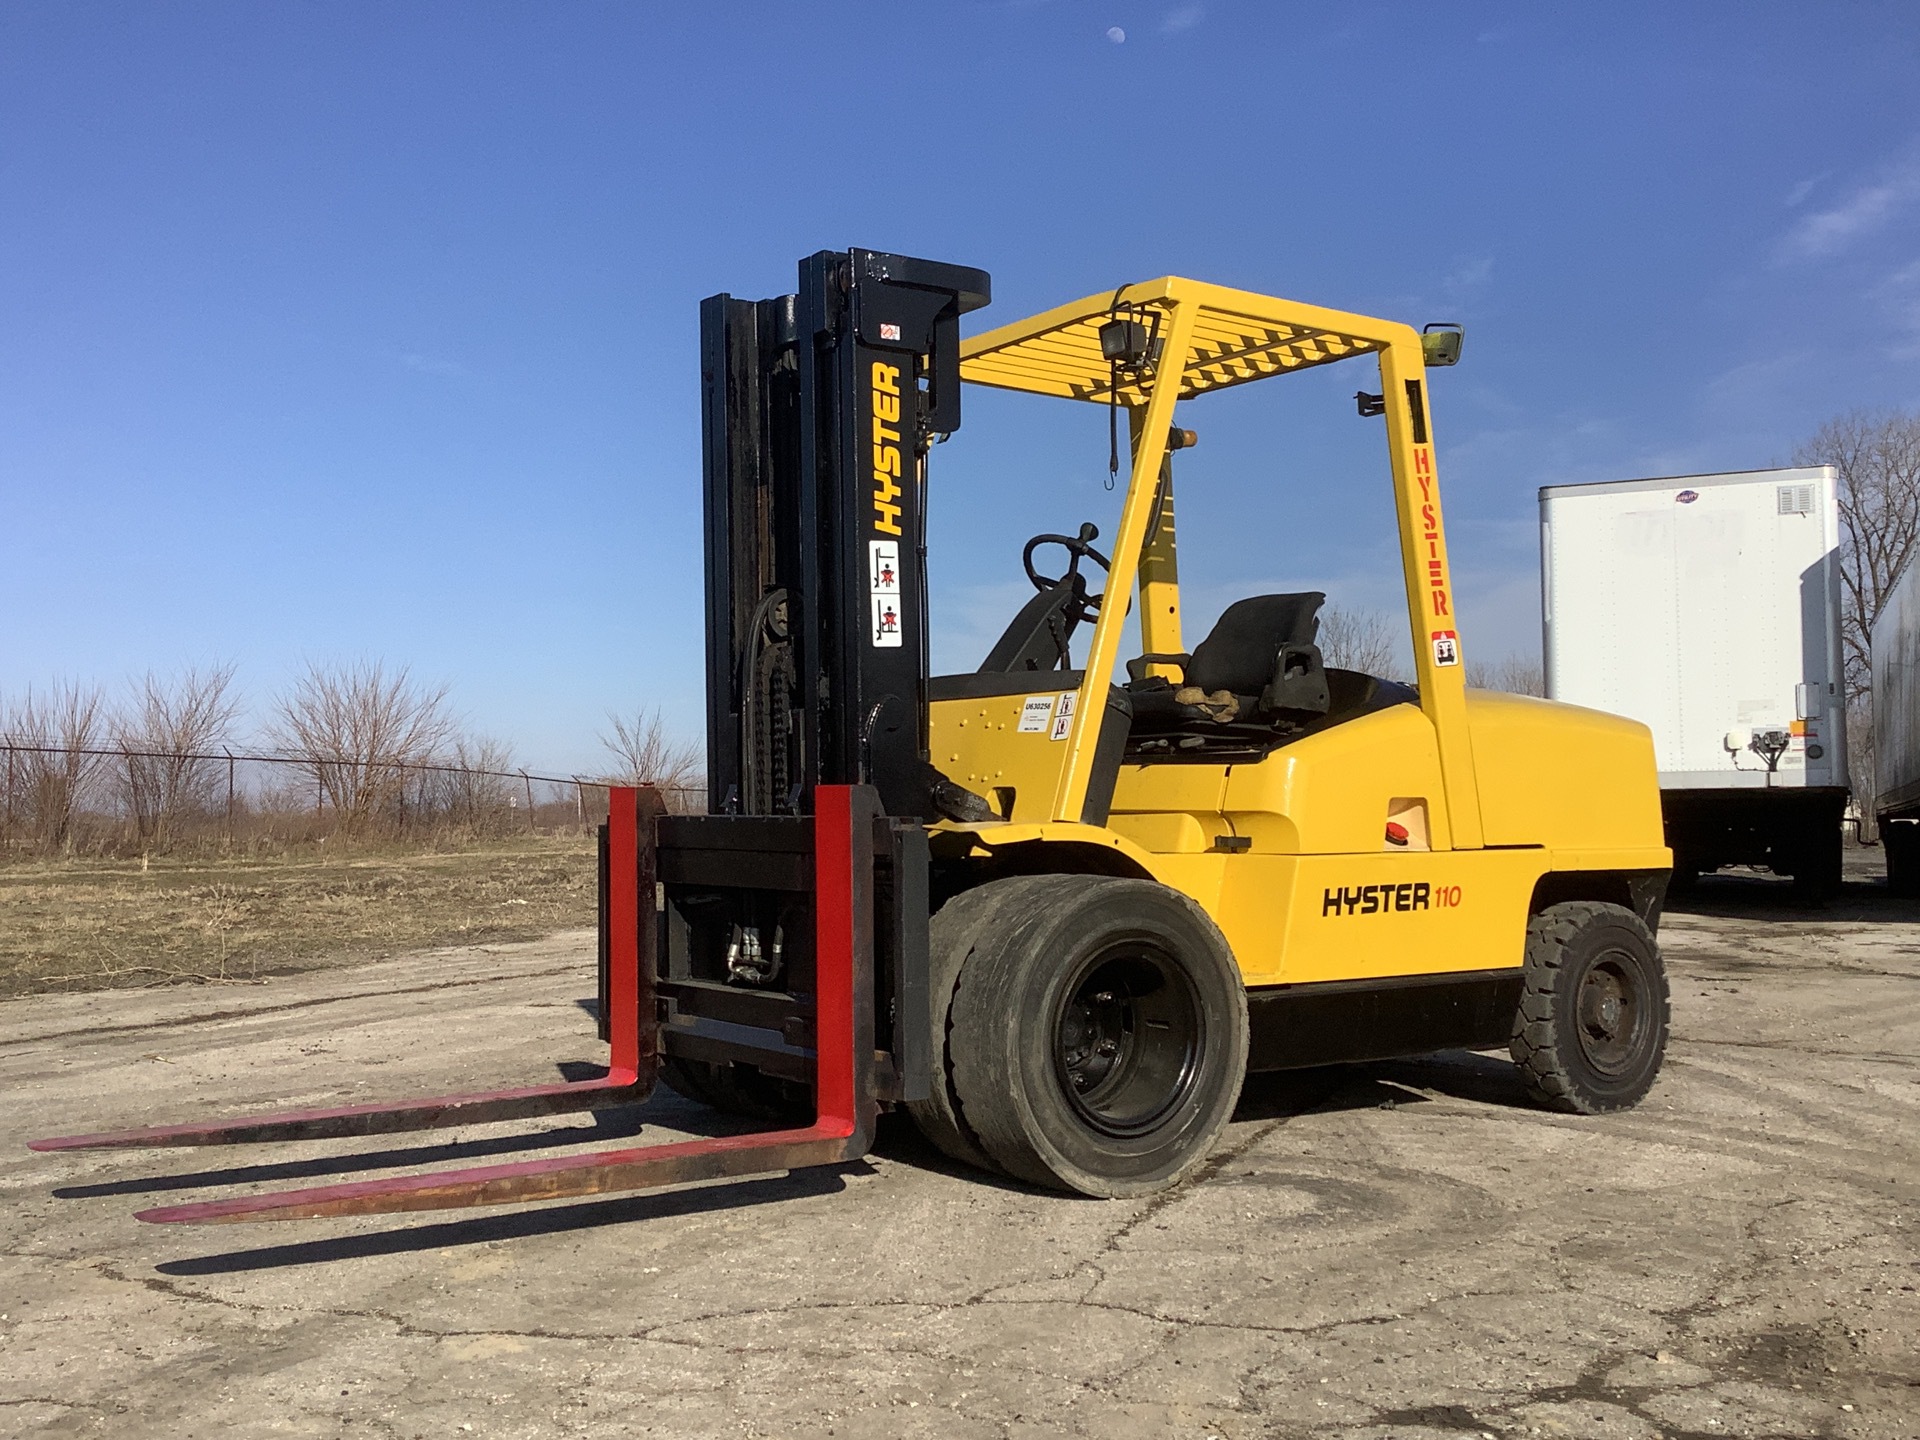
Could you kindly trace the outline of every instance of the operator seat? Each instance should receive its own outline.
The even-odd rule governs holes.
[[[1128,662],[1128,697],[1132,705],[1134,737],[1178,732],[1203,736],[1225,732],[1270,731],[1278,725],[1304,723],[1327,714],[1331,702],[1326,671],[1317,645],[1318,613],[1326,598],[1322,591],[1249,597],[1232,603],[1192,654],[1147,654]],[[1155,663],[1177,665],[1182,672],[1179,682],[1145,674],[1145,666]]]

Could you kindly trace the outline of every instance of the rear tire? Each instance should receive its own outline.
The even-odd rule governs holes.
[[[1037,1185],[1099,1197],[1137,1196],[1170,1187],[1203,1161],[1232,1113],[1246,1070],[1248,1022],[1244,985],[1225,939],[1204,912],[1184,895],[1152,881],[1073,875],[992,902],[997,923],[979,923],[953,993],[946,1051],[958,1118],[980,1149],[1005,1173]]]
[[[1660,1069],[1670,1027],[1670,1001],[1664,966],[1654,936],[1633,912],[1619,905],[1582,901],[1554,905],[1529,920],[1523,997],[1515,1022],[1510,1051],[1534,1099],[1548,1108],[1591,1116],[1632,1107],[1647,1093]]]

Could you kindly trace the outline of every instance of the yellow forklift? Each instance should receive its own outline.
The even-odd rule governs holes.
[[[616,789],[603,839],[600,1015],[613,1063],[593,1081],[62,1138],[37,1148],[224,1143],[417,1129],[635,1102],[661,1077],[683,1094],[781,1125],[764,1132],[166,1207],[141,1218],[191,1221],[284,1218],[543,1199],[847,1161],[869,1147],[878,1111],[901,1107],[950,1156],[1039,1186],[1096,1196],[1138,1195],[1173,1184],[1204,1159],[1232,1111],[1246,1072],[1506,1046],[1538,1102],[1585,1115],[1634,1105],[1654,1082],[1668,1037],[1668,991],[1654,934],[1669,874],[1651,738],[1639,723],[1544,701],[1466,689],[1438,484],[1425,373],[1457,359],[1462,337],[1173,277],[1125,286],[962,340],[959,319],[989,301],[983,271],[858,249],[809,256],[794,295],[703,302],[709,808],[705,816],[667,816],[649,793]],[[1363,371],[1359,416],[1381,423],[1398,527],[1414,674],[1411,684],[1326,665],[1317,644],[1319,592],[1240,598],[1190,648],[1181,621],[1174,464],[1209,393],[1344,361]],[[929,673],[924,502],[932,444],[959,429],[963,382],[1105,407],[1132,460],[1108,545],[1094,524],[1031,539],[1022,558],[1035,592],[972,673]],[[1142,653],[1121,655],[1132,610]]]

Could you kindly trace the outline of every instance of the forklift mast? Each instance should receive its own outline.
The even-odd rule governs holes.
[[[923,485],[928,447],[960,426],[960,316],[988,304],[990,277],[980,270],[861,249],[819,252],[800,262],[798,292],[755,302],[717,294],[701,304],[704,461],[709,809],[716,815],[795,816],[811,813],[814,786],[871,784],[888,816],[936,819],[927,751],[928,640]]]

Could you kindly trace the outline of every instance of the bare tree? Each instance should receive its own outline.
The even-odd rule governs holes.
[[[511,750],[505,743],[482,737],[458,735],[439,763],[452,768],[434,771],[422,778],[426,809],[472,831],[482,832],[501,827],[514,807],[514,782],[508,775],[516,766]]]
[[[21,813],[41,845],[48,850],[70,849],[74,836],[74,822],[89,789],[102,770],[106,757],[100,753],[104,701],[100,688],[75,681],[58,681],[37,697],[32,690],[6,714],[6,730],[18,749],[8,757],[15,762],[8,801],[9,813]]]
[[[377,660],[329,668],[313,664],[277,702],[269,733],[277,745],[305,763],[318,788],[335,810],[337,826],[347,835],[361,834],[378,814],[397,806],[407,790],[407,766],[427,763],[452,737],[454,722],[446,707],[447,686],[420,685],[404,666],[390,672]]]
[[[1496,662],[1468,661],[1466,668],[1466,682],[1469,687],[1537,697],[1543,697],[1545,693],[1543,664],[1532,656],[1511,654]]]
[[[190,667],[169,682],[148,671],[136,684],[131,702],[112,722],[113,741],[122,754],[120,784],[122,797],[141,847],[163,847],[176,838],[185,818],[212,807],[223,763],[208,754],[228,741],[241,704],[233,688],[234,665],[218,664],[206,668]]]
[[[1872,725],[1870,633],[1901,573],[1920,549],[1920,411],[1854,411],[1830,420],[1794,453],[1795,464],[1835,466],[1841,528],[1842,642],[1850,779],[1863,816],[1872,816],[1876,743]]]
[[[658,712],[643,709],[631,720],[609,711],[612,734],[601,734],[601,742],[617,761],[615,771],[603,777],[604,784],[652,784],[664,790],[669,804],[678,809],[701,784],[705,772],[701,747],[691,742],[675,741],[670,737]]]
[[[1375,611],[1356,611],[1337,606],[1328,606],[1321,610],[1317,642],[1327,666],[1391,678],[1398,666],[1396,645],[1401,631],[1389,617]]]
[[[1834,466],[1837,472],[1843,606],[1842,629],[1845,677],[1849,696],[1864,694],[1871,689],[1869,651],[1871,630],[1898,578],[1920,544],[1920,411],[1855,411],[1828,421],[1794,453],[1795,464]]]

